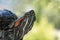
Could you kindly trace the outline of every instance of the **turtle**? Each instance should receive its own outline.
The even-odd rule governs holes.
[[[6,9],[2,9],[4,10],[0,10],[0,40],[23,40],[24,35],[25,35],[31,30],[36,19],[35,13],[34,10],[29,10],[31,11],[25,12],[25,14],[21,17],[19,17],[11,11]]]

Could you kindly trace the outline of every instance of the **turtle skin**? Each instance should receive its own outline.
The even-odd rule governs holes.
[[[14,13],[10,11],[5,9],[4,10],[0,10],[0,40],[23,40],[24,35],[27,34],[32,28],[35,21],[36,20],[35,13],[33,10],[30,10],[29,12],[27,12],[22,17],[19,18]],[[18,22],[18,25],[15,28],[16,22]],[[22,19],[22,20],[21,19]],[[21,21],[20,21],[21,20]]]
[[[17,20],[18,17],[12,12],[6,9],[2,9],[4,10],[0,10],[0,40],[13,40],[13,36],[11,36],[15,33],[13,33],[13,29],[11,27],[12,21],[13,23],[16,19]],[[9,27],[9,25],[10,25],[10,26]]]

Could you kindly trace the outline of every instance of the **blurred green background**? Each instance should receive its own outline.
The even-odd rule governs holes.
[[[36,20],[33,27],[31,31],[25,35],[23,40],[55,40],[55,27],[60,27],[60,0],[0,0],[0,8],[2,8],[10,10],[15,13],[18,17],[22,17],[20,16],[24,15],[24,13],[31,9],[33,9],[35,12],[36,16]]]

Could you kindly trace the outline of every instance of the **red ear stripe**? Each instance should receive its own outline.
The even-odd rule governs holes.
[[[21,23],[24,18],[24,17],[20,18],[15,22],[15,27],[16,27]]]

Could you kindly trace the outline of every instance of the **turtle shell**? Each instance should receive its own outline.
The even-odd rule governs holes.
[[[17,16],[12,12],[8,10],[4,9],[5,10],[0,10],[0,29],[3,29],[4,28],[17,19]]]

